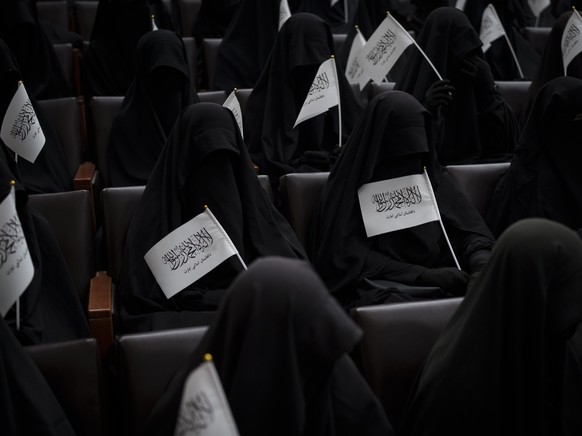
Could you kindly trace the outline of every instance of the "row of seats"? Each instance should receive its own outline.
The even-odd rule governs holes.
[[[117,354],[113,360],[117,375],[112,386],[104,381],[108,376],[101,364],[96,341],[89,339],[25,347],[29,354],[39,367],[63,408],[77,434],[98,436],[118,431],[131,435],[142,434],[148,414],[176,370],[185,364],[187,358],[195,349],[206,331],[206,326],[120,336],[116,340]],[[364,336],[353,356],[358,363],[366,380],[383,405],[389,419],[395,426],[399,422],[418,370],[437,338],[462,299],[447,299],[358,308],[352,312],[353,319],[364,330]]]
[[[60,193],[30,195],[30,205],[46,217],[52,227],[71,272],[81,301],[85,307],[93,336],[97,338],[101,356],[105,358],[109,352],[115,336],[113,297],[115,283],[119,282],[121,272],[126,235],[132,215],[140,200],[144,186],[105,188],[101,193],[102,220],[106,253],[107,271],[94,272],[94,221],[90,192],[85,190]],[[302,243],[307,245],[314,212],[329,173],[295,173],[281,177],[281,190],[284,214]],[[510,163],[495,164],[452,165],[447,168],[452,177],[479,212],[485,214],[497,182],[508,168]],[[259,180],[267,196],[272,195],[268,177],[260,174]]]

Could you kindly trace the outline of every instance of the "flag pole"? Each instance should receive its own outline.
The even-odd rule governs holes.
[[[423,56],[429,64],[436,74],[439,80],[443,80],[442,76],[440,74],[434,65],[428,57],[420,47],[412,36],[409,35],[413,43]],[[393,20],[402,31],[408,33],[398,21],[391,15],[389,11],[387,11],[387,15]]]
[[[344,0],[344,22],[347,23],[349,22],[349,15],[348,4],[348,0]]]
[[[16,301],[16,327],[17,331],[20,331],[20,297],[18,297]],[[11,195],[14,202],[15,207],[16,207],[15,186],[15,180],[11,180],[10,183],[10,195]],[[17,156],[16,152],[14,156]]]
[[[334,55],[331,55],[331,59],[333,59],[332,63],[335,77],[336,85],[337,83],[338,101],[338,120],[339,126],[338,124],[339,135],[338,142],[340,150],[342,147],[342,119],[341,102],[341,98],[339,86],[339,81],[335,57]]]
[[[507,35],[507,33],[500,19],[494,6],[492,5],[491,4],[492,9],[495,14],[498,21],[501,25],[503,29],[503,34],[506,41],[509,47],[510,51],[518,69],[519,74],[522,79],[524,78],[523,72],[513,47]]]
[[[426,179],[427,184],[430,190],[431,196],[434,198],[436,213],[447,243],[455,263],[456,267],[461,271],[461,268],[449,239],[442,220],[436,199],[436,197],[426,170],[426,167],[424,167],[424,176]]]
[[[222,226],[213,214],[210,209],[207,205],[204,205],[204,208],[210,217],[221,231],[226,234],[226,238],[233,246],[237,257],[245,270],[247,270],[248,269],[246,264],[241,257],[238,251],[228,236]]]

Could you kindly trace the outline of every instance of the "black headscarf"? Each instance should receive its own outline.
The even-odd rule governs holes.
[[[563,60],[561,48],[561,41],[565,27],[573,11],[568,11],[560,16],[558,20],[552,28],[538,69],[528,91],[525,116],[522,122],[525,122],[538,93],[544,85],[554,78],[564,76]],[[571,62],[567,70],[568,76],[574,77],[582,79],[582,54],[578,54]]]
[[[432,145],[430,114],[412,97],[404,92],[393,91],[383,93],[370,102],[331,172],[320,199],[314,226],[312,260],[317,270],[329,288],[345,306],[350,307],[358,297],[355,293],[358,282],[364,279],[379,279],[414,285],[418,277],[427,269],[455,266],[439,223],[433,222],[412,228],[367,238],[359,204],[357,191],[363,184],[414,174],[420,174],[424,165],[435,193],[441,216],[458,260],[465,271],[473,272],[481,266],[476,257],[491,249],[494,240],[479,214],[458,189],[450,177],[437,162]]]
[[[483,58],[480,39],[465,15],[460,11],[451,7],[437,8],[429,15],[417,40],[420,46],[444,79],[448,79],[455,88],[452,102],[437,114],[437,134],[435,144],[440,163],[444,165],[455,163],[468,163],[490,161],[501,161],[510,159],[518,133],[518,125],[512,110],[497,90],[492,79],[485,83],[479,77],[471,78],[462,73],[461,61],[469,57]],[[418,50],[414,50],[403,69],[405,73],[403,79],[396,82],[396,88],[412,94],[422,103],[426,104],[426,93],[437,78],[436,74]],[[488,88],[487,92],[476,93],[477,88]]]
[[[16,312],[15,305],[10,309],[5,318],[19,340],[24,345],[71,340],[90,336],[86,315],[81,303],[64,259],[50,226],[46,220],[27,205],[28,197],[23,186],[16,179],[8,167],[0,158],[0,202],[10,195],[10,181],[16,180],[16,208],[35,271],[32,281],[20,298],[20,330],[16,330]]]
[[[293,128],[294,124],[304,102],[319,66],[333,54],[333,39],[328,25],[316,15],[305,13],[298,13],[289,18],[282,27],[265,68],[246,104],[244,121],[245,137],[253,162],[258,165],[261,173],[269,175],[273,184],[277,183],[280,176],[292,172],[328,171],[333,163],[338,143],[338,115],[336,107]],[[338,64],[338,70],[342,115],[342,134],[346,137],[350,134],[361,111],[361,107],[344,75],[343,69]]]
[[[72,186],[73,175],[67,166],[61,145],[56,133],[28,87],[28,82],[23,82],[46,139],[44,146],[33,164],[21,157],[18,158],[17,169],[12,168],[29,193],[38,193],[61,192],[71,190]],[[4,41],[0,39],[0,115],[2,120],[18,87],[18,82],[23,79],[19,66],[13,54]],[[4,154],[14,161],[14,153],[7,148],[1,139],[0,146],[4,148]]]
[[[582,243],[575,233],[558,223],[539,219],[528,219],[515,224],[506,231],[497,242],[489,261],[479,278],[471,288],[432,350],[424,366],[404,420],[404,427],[399,434],[407,436],[422,435],[470,435],[514,434],[538,436],[555,436],[578,435],[582,433],[582,332],[582,291]]]
[[[48,436],[73,436],[75,433],[57,399],[36,365],[15,338],[4,320],[0,316],[0,420],[2,424],[2,434],[6,436],[15,436],[27,434],[42,434]]]
[[[272,48],[277,38],[279,22],[279,9],[281,0],[242,0],[222,40],[217,57],[214,84],[208,83],[209,87],[223,90],[230,92],[234,88],[253,88],[265,66]],[[293,11],[293,2],[288,2],[291,9]]]
[[[543,87],[538,94],[516,149],[516,154],[508,171],[498,183],[486,220],[495,234],[499,234],[513,222],[526,217],[543,217],[557,221],[575,230],[582,227],[582,174],[578,163],[582,158],[582,80],[563,76],[552,80]]]
[[[464,10],[475,30],[479,33],[481,26],[482,15],[486,7],[490,4],[494,6],[497,13],[514,50],[525,78],[530,79],[534,75],[540,61],[539,55],[531,46],[521,32],[526,25],[527,15],[524,8],[529,8],[526,1],[518,0],[467,0]],[[495,80],[512,80],[520,78],[520,74],[510,49],[505,38],[501,37],[492,43],[485,56],[491,68]]]
[[[227,29],[242,0],[202,0],[200,8],[192,26],[192,33],[196,40],[199,48],[201,44],[203,38],[223,38]]]
[[[200,363],[205,353],[211,353],[231,408],[240,435],[318,436],[335,435],[375,435],[390,436],[393,432],[378,402],[347,355],[361,337],[361,332],[329,295],[323,284],[307,263],[288,259],[270,258],[257,261],[233,283],[221,307],[217,318],[184,368],[178,372],[153,410],[145,429],[147,435],[172,435],[184,382],[190,371]]]
[[[113,120],[107,157],[110,182],[111,186],[145,185],[163,147],[169,133],[182,110],[194,102],[198,102],[198,96],[190,86],[191,80],[186,52],[182,39],[175,32],[164,30],[146,33],[140,40],[138,47],[138,59],[136,76],[125,97],[119,113]]]
[[[57,58],[52,44],[45,33],[37,18],[35,5],[32,0],[2,0],[0,4],[0,38],[5,41],[13,53],[22,72],[22,80],[26,83],[28,94],[38,99],[47,99],[64,97],[72,95],[72,90],[66,80],[60,64]]]
[[[199,103],[189,107],[180,115],[154,168],[128,231],[124,264],[120,288],[122,316],[131,330],[153,330],[191,325],[198,323],[197,311],[215,311],[225,290],[242,268],[235,256],[227,260],[210,273],[170,299],[166,298],[149,269],[143,257],[150,248],[172,231],[202,212],[206,204],[224,228],[246,264],[259,256],[276,255],[291,257],[303,257],[301,246],[289,224],[278,214],[262,190],[231,112],[227,109],[213,103]]]
[[[124,96],[133,80],[137,67],[137,44],[142,35],[153,30],[150,8],[146,0],[99,0],[90,42],[83,59],[84,71],[84,91],[87,98],[94,96]]]

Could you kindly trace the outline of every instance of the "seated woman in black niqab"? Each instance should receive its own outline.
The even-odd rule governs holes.
[[[572,436],[582,434],[582,294],[579,287],[582,282],[582,243],[573,231],[558,223],[534,217],[515,223],[499,238],[487,264],[461,303],[430,353],[418,378],[399,435],[406,436],[472,435],[479,436],[503,434],[542,436]]]
[[[430,114],[409,94],[397,91],[383,93],[370,102],[331,173],[321,196],[313,229],[311,258],[315,267],[331,291],[346,308],[409,299],[465,294],[469,273],[477,273],[485,262],[494,243],[493,237],[480,216],[436,160],[432,143]],[[443,223],[462,270],[457,269],[441,227],[436,221],[367,238],[357,192],[365,184],[421,173],[425,167],[435,193]]]
[[[19,298],[20,302],[19,327],[17,323],[16,303],[11,307],[5,317],[6,322],[22,345],[30,345],[63,341],[91,337],[86,315],[67,266],[49,223],[37,212],[28,206],[28,195],[16,176],[18,174],[13,162],[0,148],[0,203],[10,194],[11,180],[15,180],[15,200],[17,213],[34,268],[34,275],[31,282]],[[11,242],[4,233],[0,237],[0,246],[4,248]]]
[[[524,105],[525,109],[523,118],[520,121],[522,125],[527,121],[528,115],[541,88],[552,79],[566,75],[575,78],[582,79],[582,53],[580,53],[572,59],[565,72],[564,67],[562,53],[562,37],[567,23],[573,12],[569,11],[560,16],[552,28],[547,41],[538,70],[530,85]]]
[[[484,58],[479,37],[464,14],[455,8],[446,7],[435,9],[428,17],[417,41],[444,79],[440,81],[431,67],[418,50],[414,50],[402,68],[404,78],[396,81],[395,89],[403,90],[415,96],[432,114],[434,118],[436,133],[435,145],[439,161],[443,165],[466,163],[505,161],[510,160],[518,133],[518,125],[514,113],[498,91],[490,69]]]
[[[72,190],[75,169],[69,170],[62,147],[56,132],[37,102],[34,95],[28,90],[27,82],[23,82],[45,137],[45,143],[33,164],[22,157],[16,157],[13,152],[7,148],[4,142],[0,138],[0,145],[5,153],[12,161],[17,160],[18,176],[20,181],[24,186],[29,194],[60,192]],[[0,116],[3,120],[7,110],[19,86],[19,82],[23,80],[22,74],[16,59],[6,43],[0,39]]]
[[[517,146],[516,153],[509,169],[498,183],[492,198],[490,208],[486,216],[486,221],[494,234],[499,235],[512,223],[526,217],[544,217],[561,223],[575,230],[582,228],[582,175],[579,164],[582,157],[582,80],[563,76],[552,80],[541,89],[535,101]]]
[[[297,260],[272,257],[258,260],[234,281],[223,301],[216,318],[187,364],[178,371],[154,407],[144,426],[144,434],[160,436],[178,434],[175,430],[183,387],[187,376],[201,362],[204,354],[211,353],[239,432],[242,436],[261,435],[296,436],[314,435],[323,436],[390,436],[394,433],[380,404],[348,355],[361,338],[362,332],[343,311],[308,264]]]
[[[265,68],[246,103],[244,121],[245,139],[254,163],[258,165],[260,173],[269,175],[274,186],[282,175],[295,172],[329,171],[338,153],[339,128],[337,107],[293,127],[318,69],[334,52],[333,38],[328,25],[321,19],[313,14],[300,13],[290,16],[281,29]],[[353,128],[361,111],[361,107],[344,75],[343,71],[338,65],[338,74],[342,116],[341,133],[347,137]]]
[[[111,186],[124,186],[145,185],[170,132],[177,118],[184,108],[199,100],[196,92],[192,89],[187,57],[182,39],[175,32],[164,30],[145,33],[139,41],[137,51],[138,59],[136,76],[125,97],[120,111],[113,121],[107,155],[109,176]]]
[[[274,208],[261,187],[232,113],[220,105],[209,103],[199,103],[186,108],[178,119],[155,166],[129,227],[125,250],[125,258],[119,289],[122,329],[126,331],[146,331],[206,324],[213,315],[230,283],[243,268],[237,257],[231,257],[205,276],[168,300],[144,260],[144,255],[154,245],[172,231],[201,213],[207,205],[226,231],[245,263],[249,263],[257,257],[268,255],[278,255],[288,257],[304,257],[303,249],[290,226]]]

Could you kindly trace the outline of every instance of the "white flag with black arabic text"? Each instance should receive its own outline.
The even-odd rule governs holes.
[[[567,67],[576,56],[582,52],[582,19],[578,11],[574,10],[569,19],[563,31],[561,42],[561,46],[564,69],[564,74],[567,75]]]
[[[233,90],[227,98],[223,104],[223,106],[229,109],[233,114],[238,125],[241,136],[244,140],[243,127],[243,123],[242,112],[239,100],[236,96],[236,91]]]
[[[482,16],[480,32],[480,38],[483,44],[482,49],[484,53],[490,48],[492,42],[505,35],[505,31],[501,22],[493,5],[489,4],[485,9]]]
[[[359,52],[365,45],[366,41],[358,27],[356,30],[356,34],[353,40],[348,57],[345,74],[350,84],[358,84],[361,91],[370,79],[365,73],[358,61],[357,56]]]

